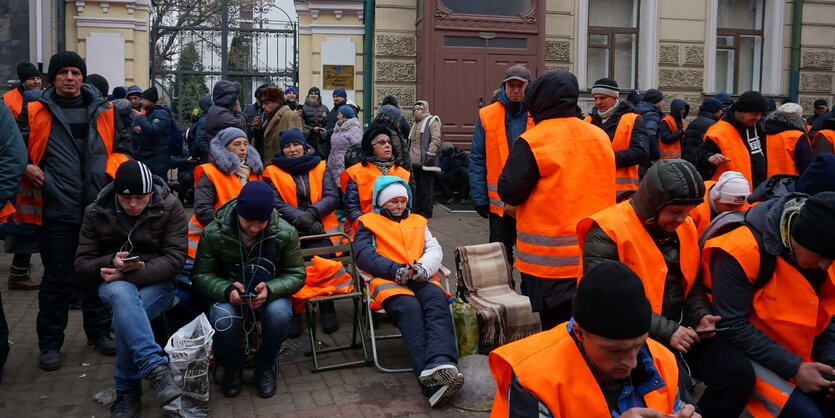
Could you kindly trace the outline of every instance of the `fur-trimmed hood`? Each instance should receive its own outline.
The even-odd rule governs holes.
[[[239,160],[237,156],[225,148],[217,137],[211,139],[210,148],[210,152],[212,160],[216,167],[226,174],[233,173],[239,164]],[[247,154],[245,160],[245,164],[251,168],[254,173],[259,174],[263,173],[264,167],[259,153],[250,145],[247,149]]]
[[[777,134],[789,130],[796,130],[807,133],[806,123],[801,118],[785,112],[776,111],[769,114],[766,118],[764,124],[765,130],[767,134]]]

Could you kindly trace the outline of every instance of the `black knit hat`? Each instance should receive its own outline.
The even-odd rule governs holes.
[[[705,98],[702,104],[699,109],[701,111],[705,111],[710,113],[714,113],[718,112],[722,110],[722,103],[718,100],[714,98]]]
[[[308,91],[308,95],[310,95],[312,93],[321,94],[320,91],[321,90],[317,87],[311,87]]]
[[[156,103],[159,99],[159,97],[158,92],[156,87],[151,87],[142,92],[142,93],[141,97],[153,103]]]
[[[362,149],[364,153],[368,156],[373,156],[373,148],[372,141],[377,135],[384,134],[391,138],[391,132],[387,128],[378,125],[373,128],[366,131],[363,136],[361,144]]]
[[[236,213],[247,220],[254,221],[264,221],[269,220],[272,214],[274,205],[272,188],[263,181],[249,181],[240,191],[237,199],[236,208]]]
[[[622,263],[615,261],[604,261],[585,272],[579,282],[573,302],[573,315],[576,322],[586,331],[605,338],[616,339],[629,339],[641,336],[649,332],[652,314],[652,310],[640,278],[631,270]]]
[[[766,102],[764,97],[757,91],[746,91],[739,98],[732,106],[732,111],[745,112],[766,112]]]
[[[655,104],[663,100],[664,96],[662,92],[656,89],[650,89],[646,91],[643,97],[644,101]]]
[[[87,78],[87,83],[92,84],[100,93],[103,98],[107,98],[109,90],[109,86],[108,82],[102,75],[96,74],[90,74]]]
[[[604,94],[609,96],[618,97],[619,93],[619,88],[617,83],[615,80],[608,78],[601,78],[595,82],[592,88],[592,94]]]
[[[28,62],[22,62],[17,67],[17,73],[19,81],[22,82],[27,80],[30,78],[41,75],[40,71],[32,64]]]
[[[87,69],[85,61],[75,52],[71,51],[63,51],[54,54],[51,58],[48,69],[48,77],[50,82],[54,82],[55,77],[59,70],[66,67],[76,67],[80,69],[82,76],[82,81],[85,82],[87,74]]]
[[[115,193],[123,195],[141,195],[153,192],[153,177],[151,172],[145,164],[135,160],[128,160],[121,164],[117,169],[114,182]]]
[[[835,259],[835,241],[831,236],[831,231],[835,231],[835,192],[821,192],[807,199],[792,225],[791,236],[802,246],[821,256],[831,259]]]

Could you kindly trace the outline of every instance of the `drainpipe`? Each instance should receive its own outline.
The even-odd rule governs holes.
[[[791,48],[789,97],[790,101],[798,103],[799,79],[800,51],[801,37],[801,28],[803,9],[803,0],[795,0],[793,10]]]
[[[372,105],[373,87],[373,50],[374,18],[375,0],[364,0],[364,16],[363,20],[365,25],[363,54],[364,58],[364,83],[363,88],[364,92],[363,109],[363,125],[366,129],[370,123]]]

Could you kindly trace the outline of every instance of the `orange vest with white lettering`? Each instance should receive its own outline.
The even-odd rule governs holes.
[[[660,140],[660,128],[659,131],[659,140],[658,144],[661,159],[681,159],[681,141],[679,140],[672,143],[665,143]],[[679,131],[676,122],[672,115],[668,115],[663,118],[661,122],[666,123],[672,133],[676,133]]]
[[[206,175],[215,187],[215,196],[214,209],[216,210],[231,200],[236,198],[243,187],[235,173],[225,174],[212,163],[207,163],[195,167],[194,174],[195,188],[201,176]],[[193,259],[196,257],[196,252],[200,237],[205,226],[198,221],[196,215],[193,215],[188,224],[188,256]],[[248,181],[260,180],[260,175],[251,172],[249,176]],[[273,196],[265,197],[273,200]]]
[[[705,139],[709,138],[716,144],[719,149],[721,154],[730,159],[732,161],[717,166],[716,171],[711,180],[718,181],[721,174],[727,171],[738,171],[747,179],[750,185],[753,185],[752,170],[749,151],[746,147],[740,134],[734,126],[725,120],[720,120],[708,128],[705,134]]]
[[[293,207],[298,208],[296,183],[292,175],[282,170],[274,165],[270,165],[264,170],[263,177],[270,180],[270,182],[276,189],[284,202]],[[311,204],[318,202],[322,199],[323,183],[325,178],[326,164],[324,161],[320,161],[318,165],[311,169],[307,174],[310,187],[310,198]],[[322,218],[321,220],[325,233],[334,233],[339,232],[339,226],[335,213],[331,212]],[[334,236],[330,238],[334,244],[338,244],[341,238],[338,236]]]
[[[400,264],[409,264],[416,263],[424,254],[425,232],[428,223],[427,219],[419,215],[411,214],[405,219],[398,222],[372,212],[361,216],[358,221],[374,235],[374,245],[377,253],[382,256]],[[415,295],[408,287],[400,285],[391,280],[375,277],[370,281],[368,290],[373,301],[381,305],[385,299],[397,295]],[[443,289],[440,278],[436,274],[430,278],[430,282]],[[444,289],[445,295],[450,296]]]
[[[505,204],[500,198],[497,191],[498,180],[509,154],[508,140],[505,122],[505,108],[502,103],[497,102],[479,109],[479,119],[485,135],[484,139],[487,193],[491,212],[503,217]],[[526,126],[526,132],[535,126],[533,120],[528,114]]]
[[[517,207],[517,253],[516,267],[521,272],[545,279],[578,278],[580,251],[576,238],[576,224],[580,220],[615,203],[615,168],[614,153],[605,132],[574,117],[545,119],[522,135],[520,139],[527,142],[536,161],[540,177],[527,199]]]
[[[501,418],[509,416],[508,391],[514,375],[521,386],[547,407],[554,418],[599,417],[611,417],[612,415],[602,391],[577,344],[567,331],[567,322],[554,328],[494,349],[489,355],[488,361],[491,372],[497,384],[497,389],[490,418]],[[642,397],[648,407],[665,414],[672,414],[677,406],[678,384],[678,368],[674,354],[654,340],[646,339],[646,345],[652,357],[654,367],[658,370],[663,382],[651,382],[655,386]]]
[[[629,199],[584,219],[577,226],[578,240],[582,249],[586,235],[593,224],[597,224],[617,246],[619,260],[639,276],[644,284],[646,295],[651,304],[653,313],[660,315],[664,297],[664,290],[668,269],[662,254],[638,217]],[[699,270],[700,258],[697,229],[688,216],[686,221],[675,230],[679,240],[679,262],[684,282],[685,298],[695,282]],[[581,271],[578,282],[582,275]]]
[[[768,177],[778,174],[782,174],[799,175],[794,156],[796,147],[798,140],[804,140],[809,144],[809,140],[805,133],[797,130],[788,130],[775,134],[766,135],[767,174]]]

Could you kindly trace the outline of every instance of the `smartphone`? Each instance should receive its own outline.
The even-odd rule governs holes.
[[[821,376],[825,379],[829,381],[835,381],[835,375],[829,374],[830,373],[821,372]]]
[[[125,263],[133,263],[139,261],[140,256],[128,256],[130,257],[126,257],[122,258],[122,262]]]
[[[717,328],[713,330],[711,330],[697,331],[697,335],[701,336],[706,335],[708,335],[713,333],[726,331],[730,329],[730,327],[723,327],[721,328]]]
[[[243,299],[252,299],[257,298],[258,295],[254,293],[249,293],[238,291],[239,297]]]

